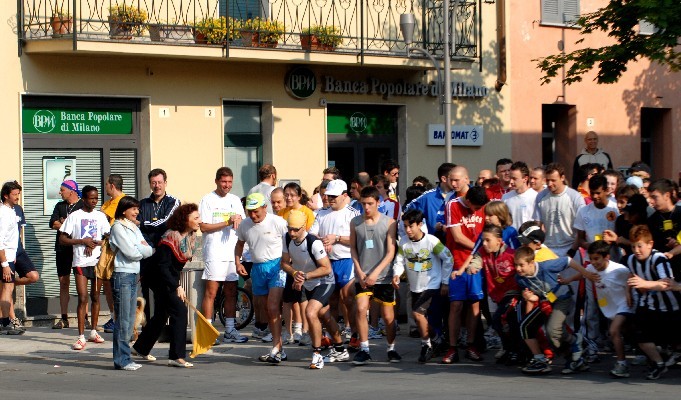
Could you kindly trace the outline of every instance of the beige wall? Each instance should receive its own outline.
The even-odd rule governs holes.
[[[681,117],[681,99],[678,95],[681,80],[679,75],[670,73],[645,61],[631,64],[618,83],[610,85],[598,85],[593,81],[596,75],[592,72],[584,76],[583,82],[564,87],[558,77],[547,85],[540,85],[540,73],[533,59],[557,53],[560,40],[565,42],[565,51],[569,52],[577,48],[574,44],[580,37],[577,30],[541,25],[540,1],[509,0],[507,12],[511,99],[511,129],[513,140],[513,158],[525,160],[533,166],[541,163],[542,104],[567,104],[576,106],[576,134],[568,138],[569,154],[563,154],[562,158],[572,161],[583,146],[583,138],[587,131],[594,130],[600,134],[600,146],[611,155],[614,166],[630,165],[632,161],[640,159],[640,112],[642,107],[672,108],[672,122]],[[681,147],[681,128],[678,123],[671,123],[671,134],[660,148],[669,153],[660,169],[668,177],[674,178],[681,165],[681,160],[673,156]],[[599,34],[587,36],[582,46],[595,47],[608,42],[608,38]],[[592,0],[581,0],[581,13],[593,12],[607,2]],[[595,126],[587,127],[587,118],[595,119]]]
[[[21,137],[18,133],[20,129],[20,111],[17,106],[19,99],[19,94],[22,90],[22,82],[20,68],[20,60],[17,56],[18,48],[16,30],[16,4],[11,2],[3,2],[0,6],[0,18],[8,23],[0,23],[0,50],[2,54],[2,76],[0,83],[0,106],[3,128],[0,132],[0,143],[2,143],[2,171],[0,178],[3,182],[9,179],[19,179],[21,175]]]

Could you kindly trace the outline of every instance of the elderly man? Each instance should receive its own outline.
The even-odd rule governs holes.
[[[584,139],[585,147],[580,154],[576,157],[573,165],[572,182],[572,187],[576,188],[580,182],[575,182],[575,178],[578,174],[579,167],[588,163],[597,164],[602,165],[604,169],[612,169],[613,165],[609,154],[598,148],[598,141],[599,141],[597,133],[593,131],[588,131]]]

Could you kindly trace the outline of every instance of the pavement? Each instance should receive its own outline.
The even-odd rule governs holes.
[[[45,327],[32,327],[22,336],[0,336],[0,399],[90,399],[195,398],[208,399],[229,398],[268,399],[274,397],[286,399],[369,399],[438,399],[454,396],[458,399],[482,399],[496,397],[510,399],[547,398],[552,399],[677,399],[681,390],[681,366],[672,367],[659,381],[644,381],[646,367],[631,366],[631,379],[612,379],[607,374],[614,361],[611,355],[603,355],[601,363],[593,364],[590,372],[566,376],[560,374],[561,365],[555,365],[553,373],[545,376],[528,376],[521,374],[518,367],[505,367],[494,363],[493,351],[484,354],[485,361],[476,363],[464,359],[455,365],[443,365],[434,360],[424,365],[416,363],[420,347],[420,340],[406,337],[407,327],[403,324],[396,348],[403,357],[402,363],[387,363],[384,340],[371,340],[371,353],[374,361],[366,366],[353,366],[350,362],[328,364],[321,370],[308,370],[312,350],[308,347],[288,344],[285,348],[290,360],[274,366],[257,361],[257,357],[269,351],[269,345],[252,339],[242,344],[222,344],[214,347],[209,353],[190,360],[195,363],[195,369],[167,368],[168,343],[159,343],[151,353],[159,359],[155,362],[139,361],[144,367],[134,372],[113,370],[111,343],[112,334],[102,333],[107,342],[100,344],[89,343],[83,351],[70,350],[76,339],[76,329],[53,330]],[[243,332],[250,337],[250,327]]]

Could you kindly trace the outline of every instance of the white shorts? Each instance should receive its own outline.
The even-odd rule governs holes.
[[[234,261],[206,261],[204,271],[202,277],[203,280],[217,281],[220,282],[227,281],[229,282],[234,281],[238,281],[239,277],[236,271],[236,266]]]

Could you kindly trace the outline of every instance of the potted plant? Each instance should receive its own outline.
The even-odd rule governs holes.
[[[301,47],[305,50],[309,50],[334,51],[337,46],[342,43],[341,30],[338,26],[314,25],[308,28],[304,28],[301,32]]]
[[[53,37],[58,37],[64,35],[69,34],[71,31],[73,20],[71,15],[62,8],[61,7],[55,9],[50,20],[50,24],[53,32]]]
[[[276,21],[264,20],[257,17],[255,18],[246,20],[241,25],[240,30],[244,47],[266,47],[273,48],[277,47],[279,40],[283,37],[284,31],[284,27],[283,23]]]
[[[224,17],[215,18],[211,17],[207,17],[197,22],[194,31],[194,35],[195,43],[200,44],[223,44],[227,40],[233,40],[235,34],[233,27],[235,22],[231,17],[229,20],[230,24],[227,23],[227,19]]]
[[[169,39],[175,41],[188,40],[186,39],[193,40],[192,29],[190,26],[180,24],[176,19],[171,22],[173,23],[168,23],[164,20],[159,21],[159,23],[151,24],[148,25],[150,40],[156,42],[162,42]]]
[[[138,8],[132,4],[128,5],[124,3],[114,5],[109,8],[109,14],[110,36],[112,39],[123,40],[128,40],[132,39],[133,35],[139,36],[146,28],[146,23],[148,19],[147,12]]]

